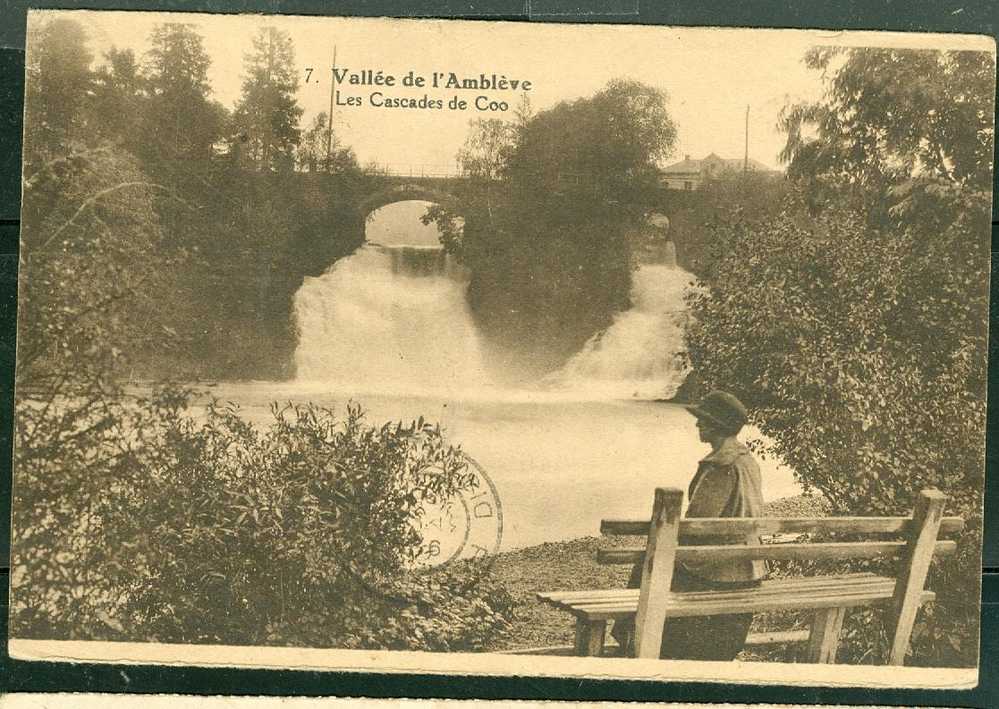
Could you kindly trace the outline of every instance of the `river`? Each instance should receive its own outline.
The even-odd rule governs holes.
[[[450,441],[457,443],[484,468],[495,486],[504,513],[503,550],[598,533],[600,518],[648,516],[655,486],[685,487],[708,448],[698,440],[693,418],[681,406],[653,401],[671,393],[683,378],[673,355],[682,347],[683,291],[692,278],[673,264],[646,264],[635,273],[631,310],[621,314],[606,331],[594,339],[558,373],[535,385],[514,388],[493,384],[464,295],[465,273],[438,249],[435,230],[417,222],[427,204],[407,201],[381,209],[368,224],[366,245],[318,278],[307,278],[295,299],[300,342],[296,354],[297,380],[290,382],[220,383],[211,394],[238,403],[247,418],[262,425],[270,419],[270,401],[310,401],[342,410],[349,399],[362,404],[371,423],[424,417],[442,424]],[[761,461],[766,499],[799,494],[790,470],[771,459]]]

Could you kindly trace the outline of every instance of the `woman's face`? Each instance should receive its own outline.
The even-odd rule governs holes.
[[[696,425],[698,432],[700,442],[710,443],[717,435],[715,430],[711,425],[711,424],[702,418],[698,417],[696,420]]]

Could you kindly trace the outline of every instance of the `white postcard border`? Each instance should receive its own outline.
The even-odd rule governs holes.
[[[273,647],[10,639],[9,653],[13,659],[64,662],[82,662],[319,671],[530,677],[606,679],[683,682],[690,681],[762,685],[942,689],[972,689],[978,685],[978,668],[940,668],[738,662],[703,662],[699,661],[521,655],[497,653],[440,653]]]

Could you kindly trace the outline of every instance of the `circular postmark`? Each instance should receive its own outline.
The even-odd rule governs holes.
[[[503,521],[501,503],[495,486],[480,464],[463,452],[464,457],[473,476],[473,483],[453,499],[446,500],[426,499],[423,514],[420,519],[417,528],[423,539],[421,553],[416,562],[417,567],[429,568],[459,562],[476,567],[489,561],[498,550],[502,539]]]
[[[471,483],[449,499],[440,499],[428,494],[421,499],[421,513],[416,520],[414,528],[421,538],[418,552],[408,567],[410,578],[443,578],[445,572],[448,589],[457,592],[462,592],[474,586],[490,568],[501,545],[503,529],[503,512],[496,486],[481,465],[466,453],[461,452],[471,474]],[[408,594],[400,592],[393,583],[375,583],[361,574],[358,579],[370,591],[388,600],[403,604],[410,604],[413,600]]]

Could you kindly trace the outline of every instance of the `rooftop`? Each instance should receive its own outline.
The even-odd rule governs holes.
[[[712,152],[703,159],[691,159],[690,155],[685,155],[683,160],[664,167],[663,173],[700,173],[705,163],[722,163],[726,169],[737,171],[742,170],[744,166],[744,158],[724,159]],[[752,158],[748,159],[749,170],[765,172],[774,172],[775,170]]]

